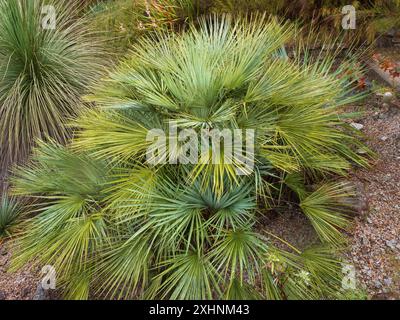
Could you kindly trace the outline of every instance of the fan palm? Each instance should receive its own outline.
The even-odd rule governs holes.
[[[341,296],[341,265],[333,251],[344,242],[340,232],[347,224],[346,199],[352,192],[344,183],[323,183],[333,175],[344,175],[351,164],[366,165],[366,160],[352,151],[360,145],[338,115],[338,107],[357,100],[362,96],[352,94],[353,84],[346,75],[347,62],[332,72],[333,57],[309,59],[302,54],[291,60],[284,53],[284,45],[292,36],[291,27],[263,17],[233,22],[228,17],[205,20],[201,26],[182,35],[162,35],[157,39],[141,40],[132,53],[89,98],[97,103],[98,109],[87,112],[76,123],[79,129],[71,146],[62,147],[54,143],[40,145],[30,166],[17,169],[13,182],[15,194],[39,197],[38,215],[27,221],[27,230],[20,240],[14,266],[18,267],[28,260],[55,265],[69,298],[87,298],[90,291],[114,298],[221,299],[249,298],[272,299],[300,299],[335,298]],[[172,119],[179,128],[190,128],[197,132],[214,128],[255,129],[254,170],[243,175],[234,174],[242,163],[160,164],[152,167],[145,158],[151,144],[146,137],[151,129],[166,129]],[[283,246],[277,245],[260,219],[269,210],[290,200],[297,203],[314,227],[321,240],[321,245],[301,251],[282,239]],[[172,155],[184,152],[179,144]],[[206,154],[217,152],[207,148]]]
[[[7,237],[11,236],[16,230],[16,228],[20,221],[23,210],[21,205],[14,199],[9,197],[4,193],[0,201],[0,240]]]
[[[2,168],[15,161],[25,160],[37,138],[44,139],[49,136],[60,142],[65,142],[68,136],[68,132],[66,124],[68,119],[77,115],[83,109],[80,97],[85,91],[90,83],[98,77],[100,68],[98,57],[101,51],[97,42],[88,32],[83,19],[75,19],[79,8],[70,1],[14,0],[0,0],[0,134],[1,162]],[[54,12],[50,10],[46,11],[51,4],[54,8]],[[48,23],[54,17],[55,26]],[[55,16],[46,16],[46,12]]]

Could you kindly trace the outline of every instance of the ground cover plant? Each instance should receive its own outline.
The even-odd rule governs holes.
[[[242,20],[214,16],[201,20],[200,25],[180,34],[169,33],[139,40],[127,58],[85,98],[98,107],[83,114],[73,124],[77,129],[71,144],[63,146],[55,141],[39,144],[30,163],[17,169],[12,180],[14,194],[38,199],[32,209],[35,215],[24,222],[24,232],[15,246],[14,270],[29,261],[54,265],[66,298],[87,299],[93,294],[111,298],[213,299],[303,299],[344,298],[349,293],[342,288],[342,265],[337,253],[345,242],[342,232],[348,226],[349,198],[354,191],[337,177],[346,175],[351,165],[366,166],[368,161],[355,151],[363,147],[338,112],[343,105],[359,100],[364,95],[353,92],[358,83],[346,71],[354,66],[351,57],[333,70],[335,56],[328,54],[311,57],[303,53],[289,59],[284,49],[286,42],[294,43],[291,26],[261,15]],[[192,164],[149,163],[146,159],[152,144],[147,135],[154,129],[168,131],[171,120],[181,129],[189,128],[198,133],[202,130],[229,129],[254,130],[254,154],[248,154],[243,146],[244,159],[254,157],[254,169],[237,176],[237,170],[243,170],[243,161],[213,163],[209,161]],[[284,209],[288,202],[299,207],[320,238],[320,244],[302,251],[283,239],[277,239],[260,221],[274,208]],[[201,157],[224,159],[225,148],[217,154],[209,147]],[[187,153],[182,142],[173,149],[172,158]]]

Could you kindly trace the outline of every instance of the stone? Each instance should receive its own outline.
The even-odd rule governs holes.
[[[34,294],[33,300],[49,300],[49,295],[48,290],[46,290],[43,288],[41,283],[39,283],[36,290],[35,295]]]
[[[351,126],[357,130],[362,130],[364,127],[365,126],[359,123],[354,123],[354,122],[350,124]]]
[[[384,142],[388,140],[388,137],[387,136],[383,136],[379,139]]]
[[[0,291],[0,300],[5,300],[6,298],[6,296],[4,292],[2,291]]]
[[[390,278],[385,278],[383,281],[386,286],[389,287],[392,285],[392,279]]]
[[[382,283],[378,280],[375,280],[374,283],[375,288],[380,289],[382,287]]]
[[[393,96],[392,92],[388,91],[389,92],[385,92],[383,96],[383,100],[385,103],[389,103],[393,98]]]
[[[364,246],[369,246],[370,244],[369,240],[366,236],[362,236],[361,241]]]
[[[367,276],[370,277],[372,276],[372,270],[367,268],[364,270],[364,271]]]
[[[386,241],[386,244],[390,249],[394,250],[396,249],[397,241],[395,240],[389,240],[391,241]]]

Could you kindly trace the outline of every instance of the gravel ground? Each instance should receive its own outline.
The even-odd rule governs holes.
[[[400,149],[400,100],[396,100],[389,105],[384,105],[381,97],[376,96],[369,99],[367,104],[362,107],[366,113],[356,121],[364,126],[361,130],[366,135],[366,144],[377,153],[379,158],[373,166],[369,169],[356,170],[351,178],[359,190],[359,215],[356,217],[350,238],[350,251],[348,257],[355,265],[359,283],[368,293],[372,299],[400,299],[400,293]]]
[[[8,270],[12,253],[7,243],[0,243],[0,300],[31,300],[34,298],[38,282],[39,284],[40,275],[39,270],[36,270],[29,265],[26,266],[21,270],[15,273],[9,273]]]

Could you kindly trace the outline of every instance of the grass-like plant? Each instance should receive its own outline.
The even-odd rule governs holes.
[[[15,232],[17,227],[20,222],[23,211],[22,206],[13,198],[9,198],[7,195],[3,194],[0,201],[0,241],[11,236]]]
[[[311,299],[343,297],[341,266],[333,251],[344,242],[341,232],[348,224],[346,199],[352,192],[344,183],[328,181],[331,176],[345,175],[351,164],[366,165],[367,161],[354,152],[361,145],[350,133],[351,128],[342,121],[337,111],[342,105],[358,100],[362,96],[351,94],[354,87],[346,71],[350,64],[345,62],[333,70],[334,56],[308,58],[303,54],[289,59],[283,49],[287,41],[292,40],[292,28],[267,18],[257,17],[232,23],[229,18],[211,18],[182,35],[164,35],[157,39],[142,39],[131,54],[97,89],[92,99],[100,107],[87,113],[76,122],[79,129],[71,146],[63,147],[55,143],[43,144],[36,151],[32,163],[17,170],[13,181],[15,194],[40,198],[38,215],[27,221],[28,226],[18,245],[14,268],[33,258],[37,263],[53,264],[68,298],[87,298],[90,291],[112,298],[219,299]],[[251,175],[234,175],[241,163],[166,164],[151,167],[145,159],[150,143],[147,138],[150,129],[167,129],[169,120],[175,120],[180,128],[190,128],[198,132],[204,128],[255,129],[255,167]],[[274,208],[283,208],[288,201],[297,205],[305,214],[321,239],[321,246],[300,250],[281,238],[279,246],[261,218]],[[179,144],[174,153],[186,152]],[[211,148],[204,153],[210,156],[214,152]]]
[[[76,19],[80,7],[71,1],[11,0],[0,0],[0,134],[1,164],[3,168],[15,161],[25,160],[34,144],[35,139],[45,139],[49,136],[60,142],[65,142],[68,136],[67,122],[82,110],[81,96],[86,90],[89,84],[99,76],[101,51],[96,38],[92,36],[85,25],[85,19]]]

